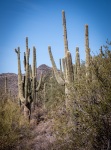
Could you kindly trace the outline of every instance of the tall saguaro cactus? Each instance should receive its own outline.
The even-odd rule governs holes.
[[[67,34],[66,24],[65,11],[62,11],[63,26],[64,38],[64,44],[65,54],[65,58],[62,59],[63,69],[63,73],[64,79],[62,78],[58,72],[56,65],[54,61],[53,56],[51,51],[51,47],[49,45],[48,49],[50,58],[53,68],[55,76],[55,77],[57,81],[60,85],[65,85],[65,99],[66,107],[68,110],[71,109],[72,102],[71,97],[71,88],[74,82],[74,76],[73,67],[71,54],[68,49],[68,45]]]
[[[28,47],[28,37],[26,37],[26,52],[24,52],[24,65],[25,75],[22,82],[22,78],[21,68],[20,59],[20,49],[19,47],[17,51],[15,48],[15,52],[17,53],[18,61],[18,89],[19,97],[20,101],[24,104],[24,115],[28,118],[30,118],[31,112],[31,104],[33,100],[34,104],[35,104],[36,99],[36,95],[37,89],[38,87],[38,91],[40,89],[41,81],[40,79],[39,84],[37,88],[36,77],[36,50],[34,46],[33,51],[33,67],[32,69],[30,64],[29,66],[29,61],[30,49]]]
[[[37,48],[33,47],[33,59],[32,72],[32,90],[33,104],[33,109],[35,109],[36,97],[36,49]]]
[[[58,84],[62,85],[61,86],[65,85],[65,93],[66,99],[65,97],[66,108],[69,109],[70,109],[71,103],[71,88],[70,90],[72,83],[73,85],[74,80],[73,75],[73,68],[71,55],[69,51],[67,51],[67,55],[66,55],[67,57],[65,59],[65,65],[64,63],[65,69],[65,75],[64,77],[66,78],[62,79],[62,78],[58,72],[55,62],[53,58],[52,51],[51,53],[51,48],[49,45],[48,49],[50,58],[53,68],[56,80],[57,80]]]
[[[15,51],[17,53],[18,61],[18,94],[20,101],[24,103],[25,101],[25,99],[23,95],[23,91],[22,78],[21,69],[20,56],[20,47],[18,47],[18,51],[16,48]]]
[[[25,79],[25,102],[27,105],[28,101],[28,85],[29,81],[28,83],[29,77],[29,55],[30,51],[29,53],[28,42],[28,37],[26,37],[26,66]]]
[[[90,74],[91,76],[90,71],[90,58],[91,58],[90,54],[89,41],[89,35],[88,30],[88,26],[86,23],[85,28],[85,44],[86,58],[86,65],[85,63],[86,69],[86,76],[87,80],[90,80]]]
[[[64,36],[63,34],[64,38],[64,43],[65,53],[65,57],[67,55],[68,47],[67,33],[66,22],[65,13],[64,9],[62,12],[63,26]]]

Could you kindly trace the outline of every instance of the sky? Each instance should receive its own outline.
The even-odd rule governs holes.
[[[19,46],[21,51],[21,55],[22,73],[24,73],[23,60],[23,55],[26,48],[25,45],[25,40],[28,36],[29,43],[29,47],[31,51],[30,60],[30,64],[32,64],[32,54],[33,46],[35,46],[37,51],[37,66],[38,68],[41,64],[45,64],[51,67],[51,64],[48,52],[48,47],[50,44],[52,51],[53,55],[58,68],[59,68],[59,59],[64,57],[64,46],[63,35],[62,14],[62,10],[64,10],[66,15],[66,20],[68,41],[69,49],[72,55],[73,63],[75,62],[75,50],[77,45],[79,48],[81,60],[85,60],[85,24],[88,24],[89,28],[89,45],[91,50],[91,54],[98,54],[100,46],[105,45],[107,39],[111,40],[111,0],[0,0],[0,73],[17,73],[17,56],[14,50],[16,48]]]

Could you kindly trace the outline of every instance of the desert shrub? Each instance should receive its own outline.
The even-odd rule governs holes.
[[[91,77],[92,78],[88,81],[85,74],[85,67],[83,63],[81,66],[81,71],[82,69],[81,76],[79,82],[75,82],[73,88],[71,88],[72,92],[71,97],[73,105],[70,107],[73,107],[73,111],[72,114],[68,114],[67,111],[65,111],[63,103],[58,103],[50,114],[51,114],[53,119],[54,119],[54,127],[53,125],[55,135],[56,135],[57,140],[55,144],[55,149],[72,150],[97,150],[106,149],[110,150],[111,148],[111,52],[107,46],[106,46],[104,51],[96,56],[94,56],[93,60],[90,67]],[[59,99],[61,99],[61,95],[59,95]],[[72,123],[70,123],[70,122],[70,117],[72,121]]]
[[[54,75],[51,74],[48,78],[45,83],[46,83],[46,89],[45,94],[46,92],[45,97],[45,103],[46,107],[49,111],[50,113],[51,109],[53,109],[57,106],[59,106],[57,105],[62,106],[60,104],[63,100],[64,102],[64,93],[65,95],[64,90],[64,86],[60,86],[57,82],[54,76]]]
[[[5,150],[14,149],[14,146],[17,144],[21,137],[22,135],[22,137],[27,136],[28,132],[28,123],[21,114],[20,108],[19,108],[18,104],[15,104],[17,103],[10,101],[12,100],[7,100],[3,101],[4,100],[0,101],[0,148],[1,150]]]

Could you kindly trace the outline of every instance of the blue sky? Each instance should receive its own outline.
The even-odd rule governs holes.
[[[64,57],[64,46],[63,37],[62,14],[62,10],[65,10],[66,15],[68,40],[69,45],[69,49],[72,55],[73,61],[74,63],[75,59],[75,49],[78,45],[80,52],[80,56],[82,60],[85,60],[85,53],[84,34],[85,24],[89,24],[89,41],[91,52],[96,54],[99,50],[100,46],[105,44],[107,38],[111,40],[111,0],[0,0],[0,73],[6,73],[8,72],[13,73],[17,73],[17,57],[14,49],[20,46],[21,50],[21,64],[23,64],[23,52],[25,51],[25,38],[28,37],[29,39],[29,45],[31,52],[30,63],[32,63],[32,49],[34,45],[37,50],[37,66],[44,64],[51,66],[50,59],[48,53],[48,45],[51,46],[54,58],[59,69],[59,59]],[[24,70],[23,65],[22,66],[22,73]]]

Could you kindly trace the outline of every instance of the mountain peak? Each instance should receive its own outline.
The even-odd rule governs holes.
[[[45,64],[40,65],[37,69],[38,70],[49,70],[53,69]]]

